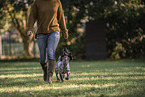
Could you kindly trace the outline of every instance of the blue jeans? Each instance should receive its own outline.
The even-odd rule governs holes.
[[[47,59],[54,60],[55,60],[55,53],[57,46],[59,42],[60,36],[60,32],[58,31],[53,32],[48,34],[38,34],[37,39],[37,43],[39,48],[40,58],[39,62],[42,64],[44,64],[49,60]]]

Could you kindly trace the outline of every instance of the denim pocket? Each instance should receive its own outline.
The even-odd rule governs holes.
[[[53,32],[51,33],[53,37],[58,38],[60,37],[60,32],[58,31]]]

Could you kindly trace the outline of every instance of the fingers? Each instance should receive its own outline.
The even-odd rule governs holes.
[[[67,39],[68,39],[69,36],[68,33],[64,33],[64,38]]]
[[[67,37],[63,37],[66,39],[68,39],[68,35]]]

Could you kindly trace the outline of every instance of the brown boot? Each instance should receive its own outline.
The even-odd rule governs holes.
[[[56,61],[54,60],[49,60],[48,68],[47,69],[48,73],[48,77],[47,82],[51,84],[52,84],[52,78],[55,67]]]
[[[44,64],[41,64],[41,66],[43,70],[44,74],[43,72],[43,78],[45,82],[47,78],[47,69],[48,63]]]

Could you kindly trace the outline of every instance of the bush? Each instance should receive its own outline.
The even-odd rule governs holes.
[[[116,54],[118,57],[116,58],[136,58],[145,56],[145,45],[144,47],[145,41],[145,18],[144,20],[145,14],[145,6],[140,4],[136,4],[129,2],[131,3],[125,3],[119,2],[115,4],[114,5],[112,8],[106,10],[104,14],[105,14],[105,19],[107,22],[107,45],[108,57],[113,57],[114,59]],[[118,43],[123,46],[120,46],[120,49],[115,50],[115,49],[118,45]],[[123,50],[121,49],[122,47],[123,49]]]

